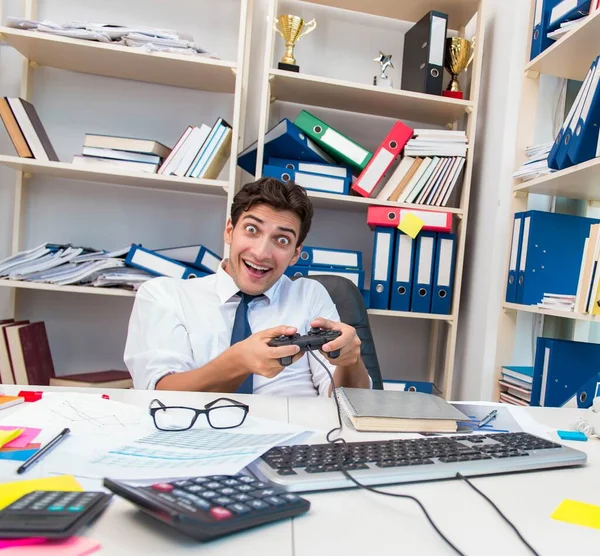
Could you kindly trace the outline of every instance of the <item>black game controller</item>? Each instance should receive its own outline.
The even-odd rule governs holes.
[[[309,349],[313,350],[318,349],[322,346],[338,337],[342,334],[340,331],[311,327],[307,334],[303,336],[297,333],[290,336],[282,335],[271,340],[268,345],[272,347],[278,347],[292,345],[296,345],[300,347],[300,352],[304,352]],[[279,359],[281,366],[289,366],[292,362],[294,356],[287,356]],[[339,356],[341,350],[336,350],[328,353],[328,357],[334,359]]]

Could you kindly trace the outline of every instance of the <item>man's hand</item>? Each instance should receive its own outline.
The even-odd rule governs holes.
[[[355,328],[344,323],[333,321],[320,317],[311,322],[311,326],[332,330],[336,330],[342,333],[339,337],[323,345],[321,349],[331,364],[335,366],[342,366],[355,365],[360,359],[360,351],[361,341],[358,337]],[[336,350],[340,350],[339,356],[333,359],[328,357],[328,353]]]
[[[239,360],[240,369],[247,373],[254,373],[268,378],[272,378],[278,375],[284,368],[278,360],[287,356],[293,356],[293,362],[297,361],[302,355],[298,346],[294,345],[275,347],[268,346],[269,341],[281,335],[292,335],[298,332],[296,328],[283,325],[257,332],[246,339],[233,345],[230,349],[235,351],[236,361]]]

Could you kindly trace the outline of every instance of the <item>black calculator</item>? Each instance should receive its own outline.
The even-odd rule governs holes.
[[[309,501],[295,494],[288,493],[283,490],[244,474],[201,477],[170,482],[161,482],[148,486],[134,486],[104,478],[104,486],[116,494],[132,502],[143,511],[195,539],[201,541],[208,541],[253,527],[302,514],[308,511],[310,507]]]
[[[55,539],[70,537],[100,514],[107,506],[113,494],[100,492],[35,491],[25,495],[0,511],[0,538],[17,538],[40,537]]]

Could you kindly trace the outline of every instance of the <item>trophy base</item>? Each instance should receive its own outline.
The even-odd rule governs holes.
[[[462,91],[455,91],[445,90],[442,92],[442,96],[443,96],[456,99],[463,99],[464,95]]]
[[[299,72],[299,67],[298,65],[279,62],[278,65],[278,69],[295,72]]]
[[[391,79],[386,76],[385,78],[381,76],[374,76],[373,79],[373,85],[380,88],[393,88],[393,83]]]

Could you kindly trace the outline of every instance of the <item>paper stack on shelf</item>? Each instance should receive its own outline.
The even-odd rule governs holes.
[[[569,295],[546,293],[541,302],[537,304],[538,307],[548,309],[570,312],[574,311],[576,296],[574,295]]]
[[[548,167],[548,156],[553,145],[553,142],[531,146],[526,148],[525,153],[528,159],[517,171],[513,173],[513,178],[523,181],[527,181],[535,179],[544,175],[550,174],[555,171]]]
[[[503,366],[501,371],[502,375],[498,382],[500,390],[500,401],[511,405],[526,406],[530,405],[531,400],[533,377],[534,368],[530,366]]]

